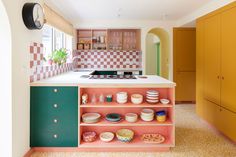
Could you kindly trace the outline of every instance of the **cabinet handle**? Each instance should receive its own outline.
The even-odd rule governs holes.
[[[59,91],[56,89],[53,90],[55,94],[56,93]]]
[[[56,104],[54,104],[53,107],[56,108],[59,106]]]
[[[224,77],[222,77],[222,80],[224,80]]]
[[[57,136],[59,135],[55,134],[52,136],[56,139],[59,137]]]
[[[59,121],[56,119],[54,119],[53,122],[56,123]]]
[[[217,79],[220,79],[220,76],[218,74]]]

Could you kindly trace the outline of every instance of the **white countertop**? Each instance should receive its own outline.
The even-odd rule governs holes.
[[[88,75],[93,71],[75,72],[72,71],[46,79],[31,83],[30,85],[33,86],[69,86],[90,87],[101,87],[109,86],[128,87],[144,87],[142,86],[149,87],[174,87],[176,84],[168,80],[158,76],[152,75],[146,75],[147,79],[140,78],[134,79],[97,79],[81,78],[82,75]]]

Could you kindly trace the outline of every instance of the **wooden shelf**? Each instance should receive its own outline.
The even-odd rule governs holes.
[[[171,120],[167,120],[167,121],[163,123],[157,122],[157,121],[155,118],[154,120],[150,122],[146,122],[140,119],[137,122],[133,123],[128,122],[125,120],[123,120],[119,122],[110,122],[104,119],[98,122],[99,123],[94,123],[90,124],[81,122],[80,125],[81,126],[172,126],[173,124]]]
[[[102,108],[106,107],[119,108],[136,108],[151,107],[149,108],[158,107],[164,107],[162,108],[168,107],[172,107],[174,106],[170,104],[164,105],[160,103],[156,104],[154,104],[144,103],[136,105],[137,104],[131,104],[133,103],[129,102],[125,104],[121,104],[114,102],[107,102],[105,103],[98,103],[94,104],[88,103],[84,105],[80,105],[80,108]]]
[[[165,139],[164,143],[159,144],[151,143],[145,143],[142,141],[140,136],[135,136],[133,140],[132,141],[128,143],[124,143],[117,140],[116,138],[112,141],[107,143],[100,140],[99,137],[96,141],[89,143],[88,143],[81,141],[79,147],[84,148],[107,148],[107,147],[111,148],[116,147],[114,148],[121,147],[130,147],[128,148],[135,147],[167,147],[174,147],[174,145],[170,138],[166,137],[166,141]]]

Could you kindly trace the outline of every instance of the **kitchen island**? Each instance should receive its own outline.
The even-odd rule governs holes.
[[[157,76],[149,76],[143,77],[135,76],[135,79],[91,79],[90,72],[69,72],[64,74],[37,82],[31,83],[31,137],[30,137],[32,149],[43,151],[63,150],[80,151],[166,151],[175,146],[175,118],[174,114],[175,98],[175,83]],[[125,114],[130,113],[135,113],[139,115],[143,109],[151,109],[155,111],[164,111],[168,114],[165,122],[159,122],[155,119],[151,121],[144,121],[139,117],[136,122],[132,123],[125,120]],[[134,136],[131,142],[125,143],[119,141],[116,137],[110,142],[102,142],[99,138],[99,134],[107,131],[115,133],[120,129],[128,129],[134,131]],[[170,103],[165,105],[160,103],[152,104],[146,102],[146,95],[149,90],[159,91],[159,99],[164,98],[170,100]],[[142,134],[159,134],[163,135],[165,139],[162,143],[144,142],[142,138]],[[85,113],[99,113],[102,118],[96,123],[87,123],[83,122],[81,116]],[[108,113],[119,113],[122,117],[121,121],[117,122],[108,122],[105,118]],[[96,140],[92,142],[85,142],[82,137],[84,132],[96,132],[97,136]],[[128,101],[123,104],[118,103],[115,95],[119,92],[126,92],[128,95]],[[132,104],[130,97],[133,94],[140,94],[144,96],[142,104]],[[113,102],[99,102],[99,96],[104,96],[109,95],[113,95]],[[88,103],[82,104],[81,95],[88,95]],[[91,99],[95,96],[97,101],[92,104]]]

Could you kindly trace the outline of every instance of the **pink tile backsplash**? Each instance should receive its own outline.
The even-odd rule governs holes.
[[[29,51],[30,49],[30,82],[38,81],[44,79],[60,74],[68,71],[72,70],[73,66],[72,63],[67,63],[60,66],[55,64],[56,65],[44,65],[43,56],[43,44],[37,43],[32,43],[30,46]]]
[[[138,69],[142,68],[142,62],[141,57],[142,59],[142,55],[141,51],[115,51],[97,50],[78,50],[73,53],[73,56],[77,56],[78,58],[76,60],[78,64],[78,68],[85,69],[133,69]]]

